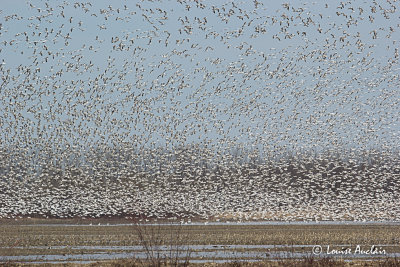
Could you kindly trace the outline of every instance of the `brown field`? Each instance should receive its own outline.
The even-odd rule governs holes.
[[[141,248],[128,252],[146,255],[146,249],[164,245],[173,249],[173,244],[182,248],[198,245],[204,246],[190,249],[194,256],[190,256],[191,265],[212,266],[232,266],[242,260],[262,260],[257,262],[242,262],[239,266],[399,266],[399,260],[382,255],[378,257],[369,255],[363,258],[355,258],[316,256],[312,254],[313,245],[320,245],[325,249],[328,245],[333,249],[350,248],[354,249],[357,244],[367,249],[373,245],[384,249],[388,253],[400,253],[400,225],[377,224],[355,225],[338,224],[334,225],[321,224],[251,225],[230,224],[216,225],[113,225],[113,223],[128,223],[129,221],[113,219],[81,220],[82,219],[58,220],[22,219],[24,220],[2,220],[0,227],[0,261],[7,266],[31,265],[35,263],[45,266],[47,261],[60,266],[76,266],[80,265],[97,266],[116,266],[155,265],[147,259],[134,259],[134,255],[118,259],[103,259],[97,260],[95,256],[89,260],[74,261],[74,256],[122,253],[126,253],[129,246],[141,246]],[[226,258],[219,258],[227,261],[222,263],[217,261],[196,263],[196,260],[215,260],[214,256],[196,256],[196,253],[212,253],[218,245],[224,245],[220,251],[237,256]],[[40,257],[44,255],[70,255],[72,260],[47,260]],[[268,260],[255,257],[247,257],[248,252],[269,255]],[[35,258],[20,260],[14,258],[10,260],[6,256],[28,256],[42,255]],[[279,252],[287,253],[288,257],[274,255]],[[175,265],[164,259],[163,264]],[[253,245],[270,245],[265,247],[258,247]]]

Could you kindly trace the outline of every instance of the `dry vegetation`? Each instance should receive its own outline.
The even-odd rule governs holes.
[[[91,248],[72,249],[71,246],[142,246],[141,253],[147,257],[137,259],[106,260],[95,263],[86,264],[85,266],[181,266],[190,264],[190,266],[399,266],[399,259],[383,257],[377,258],[355,259],[350,262],[344,261],[337,258],[316,257],[312,256],[310,245],[319,244],[323,245],[356,244],[367,246],[374,245],[386,245],[385,250],[389,253],[400,252],[400,225],[394,225],[258,225],[160,225],[156,226],[146,225],[128,225],[122,226],[104,225],[88,226],[78,225],[74,226],[52,225],[43,226],[37,225],[4,225],[0,225],[0,262],[2,256],[33,255],[79,255],[95,253],[116,253],[125,251],[116,249],[110,250],[106,247],[102,250]],[[189,261],[202,259],[190,253],[212,251],[212,249],[191,249],[190,245],[227,245],[223,251],[239,253],[259,252],[272,253],[276,252],[305,253],[309,255],[294,259],[283,257],[275,257],[269,261],[261,261],[249,263],[243,262],[244,257],[229,258],[227,263],[205,263],[197,264]],[[277,245],[268,249],[260,248],[235,248],[227,246],[236,244],[241,245]],[[167,246],[166,250],[161,252],[156,250],[158,246]],[[78,266],[72,262],[67,264],[58,264],[55,266]],[[6,262],[5,266],[19,266],[19,263]],[[287,245],[283,248],[278,245]]]
[[[212,244],[230,245],[239,244],[267,244],[271,245],[286,244],[308,245],[319,244],[387,244],[400,245],[400,225],[347,225],[343,224],[339,225],[295,225],[250,225],[228,224],[226,225],[186,225],[181,228],[182,233],[191,244],[205,245]],[[18,241],[18,246],[54,246],[63,245],[67,246],[92,245],[118,245],[127,246],[140,244],[134,225],[111,226],[103,225],[78,225],[74,226],[52,225],[41,226],[37,225],[9,225],[1,224],[0,229],[0,246],[8,246]],[[165,239],[170,236],[171,231],[176,231],[181,225],[162,225],[160,229],[160,238]],[[153,226],[142,226],[145,230]]]
[[[187,266],[200,267],[396,267],[400,266],[400,260],[390,258],[374,261],[357,261],[348,262],[341,260],[337,260],[330,258],[323,258],[319,259],[315,258],[304,258],[299,260],[283,259],[275,261],[264,261],[247,263],[245,262],[236,261],[225,263],[214,263],[194,264],[190,264]],[[57,267],[61,266],[68,267],[135,267],[146,267],[155,266],[150,262],[146,262],[134,260],[116,260],[114,261],[105,261],[87,264],[76,264],[72,263],[54,264],[46,264],[34,265],[37,266],[46,266]],[[0,266],[7,266],[11,267],[24,266],[29,266],[29,264],[17,263],[10,263],[0,263]],[[168,264],[162,266],[173,266]]]

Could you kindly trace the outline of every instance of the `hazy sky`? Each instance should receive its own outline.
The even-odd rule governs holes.
[[[241,144],[269,149],[285,145],[291,148],[316,148],[357,146],[361,148],[380,147],[399,147],[400,82],[399,73],[399,6],[398,2],[382,1],[329,1],[285,3],[281,1],[92,1],[85,3],[69,1],[16,1],[2,0],[0,10],[0,59],[1,63],[0,120],[0,143],[4,145],[48,144],[58,146],[69,144],[87,146],[92,144],[135,142],[140,145],[175,145],[193,143],[228,145]]]

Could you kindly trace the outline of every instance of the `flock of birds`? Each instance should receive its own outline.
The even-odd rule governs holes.
[[[5,4],[0,9],[0,217],[37,216],[65,218],[115,216],[152,218],[267,220],[400,220],[400,129],[399,6],[397,1],[300,2],[295,4],[277,1],[210,2],[198,0],[149,1],[97,1],[79,2],[27,1],[26,6]]]

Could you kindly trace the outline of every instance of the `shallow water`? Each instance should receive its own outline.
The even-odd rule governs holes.
[[[146,259],[148,255],[144,252],[126,253],[127,252],[119,253],[114,253],[98,252],[100,253],[78,254],[52,255],[35,255],[13,256],[1,256],[2,261],[47,261],[61,261],[74,260],[72,261],[81,260],[102,260],[125,259],[129,258]],[[244,252],[232,251],[214,251],[210,252],[206,251],[190,252],[190,258],[198,258],[196,257],[204,258],[204,260],[211,261],[219,259],[245,259],[252,260],[274,258],[299,258],[311,256],[311,253],[293,252],[286,251],[278,252],[271,252],[249,251]],[[384,257],[382,258],[391,257],[400,257],[400,253],[387,253],[389,254],[376,256],[364,255],[346,255],[342,258],[361,258]],[[184,258],[188,255],[186,251],[181,251],[178,256],[180,258]],[[163,258],[165,257],[169,257],[169,252],[165,253],[160,252],[159,257]],[[326,254],[322,254],[319,256],[326,256]],[[174,258],[177,255],[172,254]],[[154,252],[157,256],[157,251]]]
[[[154,254],[156,258],[177,257],[183,260],[189,255],[193,263],[240,260],[254,261],[266,259],[299,258],[313,256],[312,251],[313,245],[191,245],[181,247],[179,252],[173,251],[167,246],[153,247]],[[140,259],[144,259],[148,258],[148,254],[144,250],[142,246],[54,246],[50,247],[40,246],[28,247],[34,249],[63,249],[67,248],[75,250],[104,250],[94,253],[74,254],[52,255],[33,255],[11,256],[1,256],[0,261],[37,262],[50,262],[69,261],[73,262],[80,261],[80,262],[135,258]],[[348,254],[349,255],[328,255],[323,253],[314,257],[327,256],[333,256],[345,259],[352,259],[356,258],[371,259],[379,257],[400,257],[400,253],[389,253],[382,255]],[[292,252],[292,248],[309,248],[307,252]],[[280,251],[268,251],[274,248],[287,248],[286,250]],[[127,252],[113,252],[113,250],[122,250]],[[395,245],[378,245],[382,247]],[[246,249],[246,251],[236,251],[239,249]],[[24,249],[24,247],[14,247],[17,248]],[[257,249],[255,252],[250,249]],[[350,245],[342,245],[347,247]]]

